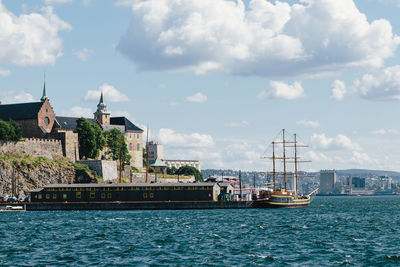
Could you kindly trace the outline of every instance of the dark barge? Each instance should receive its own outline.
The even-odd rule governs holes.
[[[60,184],[48,185],[40,189],[35,190],[30,193],[30,202],[26,203],[26,210],[111,210],[168,209],[228,209],[249,208],[253,207],[253,201],[217,201],[220,191],[220,186],[216,183],[154,183],[152,184]]]

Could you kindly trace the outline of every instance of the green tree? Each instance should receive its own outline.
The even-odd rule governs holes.
[[[8,122],[1,120],[0,121],[0,140],[9,141],[18,141],[22,136],[22,130],[19,124],[15,123],[17,122],[11,120]]]
[[[77,126],[76,130],[78,134],[80,158],[96,158],[99,156],[99,152],[103,149],[106,142],[101,128],[97,124],[93,124],[90,120],[83,118],[79,118],[77,121]]]
[[[21,126],[19,124],[12,120],[9,120],[9,124],[13,127],[14,131],[13,141],[14,140],[16,141],[23,137],[23,132]]]
[[[194,176],[196,181],[199,182],[203,182],[203,178],[202,175],[199,170],[198,171],[195,167],[189,166],[183,166],[178,169],[176,174],[181,175],[192,175]]]
[[[120,148],[122,153],[123,164],[129,164],[130,162],[131,157],[129,153],[128,152],[127,145],[124,137],[120,131],[118,129],[114,128],[109,131],[105,132],[106,142],[106,143],[108,150],[106,153],[108,155],[114,160],[119,160],[120,156]]]
[[[177,168],[173,167],[170,168],[169,166],[167,169],[167,174],[172,175],[176,175],[178,170]]]

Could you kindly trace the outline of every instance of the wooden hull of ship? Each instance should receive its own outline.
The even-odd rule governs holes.
[[[299,198],[297,199],[291,196],[275,196],[273,195],[269,197],[269,198],[256,200],[253,204],[255,208],[295,208],[308,207],[311,201],[310,197],[304,198]]]

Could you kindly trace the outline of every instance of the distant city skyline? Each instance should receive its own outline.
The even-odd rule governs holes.
[[[398,120],[400,93],[400,18],[400,0],[296,0],[281,1],[251,0],[241,1],[219,0],[148,0],[113,0],[100,1],[88,0],[0,0],[0,100],[3,104],[40,100],[45,72],[47,95],[57,115],[93,117],[101,92],[112,116],[125,116],[144,129],[149,126],[152,139],[164,144],[164,157],[174,159],[200,160],[202,169],[268,170],[270,163],[261,157],[271,155],[270,143],[284,127],[290,134],[297,133],[301,141],[310,145],[301,156],[314,162],[303,165],[306,170],[361,168],[400,171],[400,128]]]

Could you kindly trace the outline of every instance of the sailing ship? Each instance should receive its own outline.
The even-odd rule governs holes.
[[[310,162],[308,161],[299,161],[299,158],[297,154],[297,149],[300,147],[308,147],[305,145],[298,145],[296,134],[294,134],[294,140],[292,141],[285,140],[285,131],[283,128],[282,133],[282,141],[272,141],[272,157],[267,158],[272,159],[273,167],[272,175],[273,179],[273,186],[272,191],[268,191],[259,199],[254,202],[255,206],[261,208],[289,208],[308,207],[311,201],[311,195],[317,192],[318,188],[306,195],[299,195],[298,190],[298,180],[299,176],[298,169],[298,163],[303,162]],[[281,160],[283,164],[283,172],[276,172],[276,160]],[[282,156],[276,156],[275,151],[275,145],[282,144]],[[288,190],[287,183],[289,178],[294,178],[294,190]],[[294,148],[294,157],[288,157],[286,151],[290,147]],[[287,163],[294,163],[294,172],[287,171]],[[278,189],[277,183],[278,178],[284,181]]]

